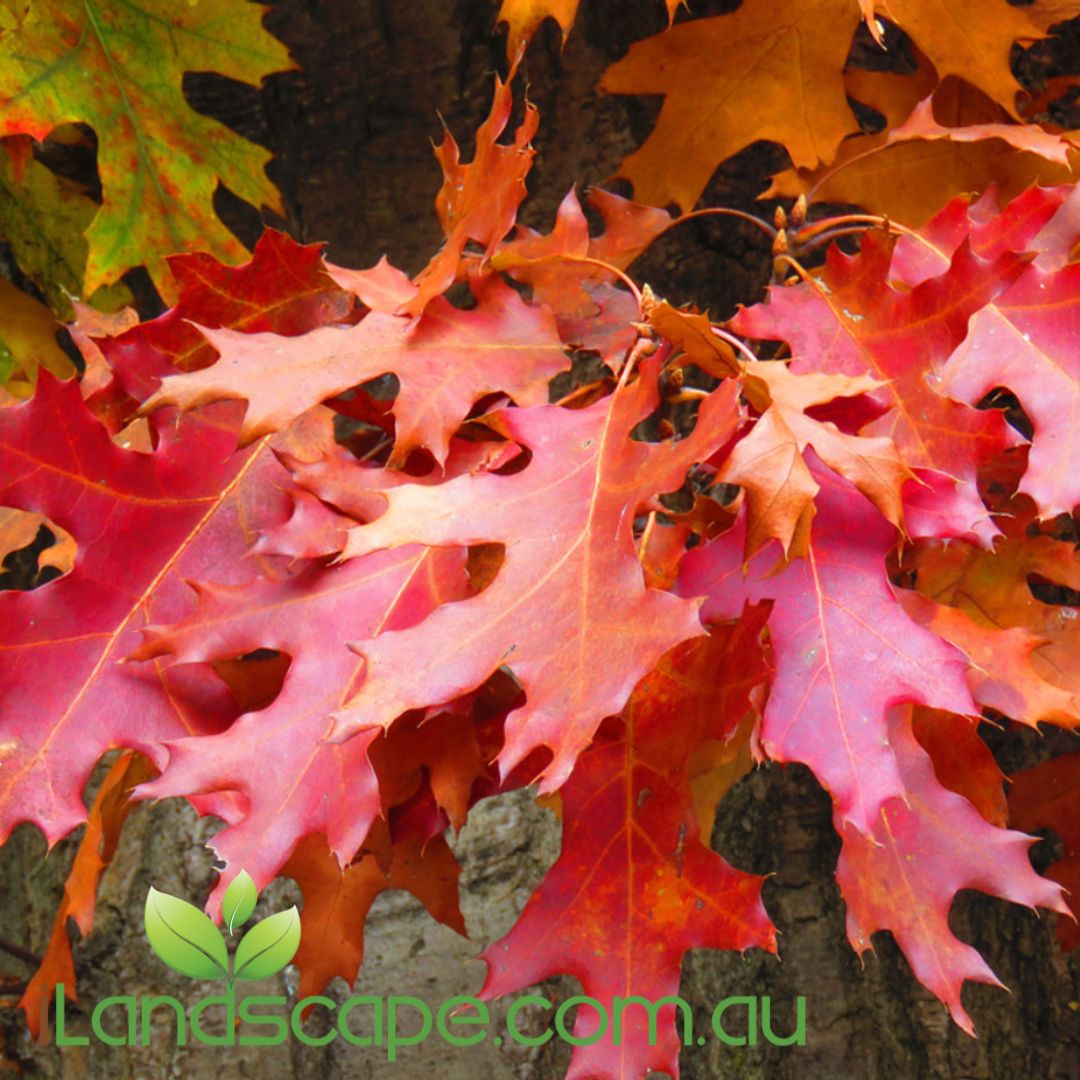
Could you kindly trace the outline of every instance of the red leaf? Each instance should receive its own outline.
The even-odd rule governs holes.
[[[762,723],[761,744],[773,760],[806,763],[833,798],[839,819],[869,835],[884,801],[904,793],[898,762],[886,732],[886,714],[892,706],[909,701],[968,715],[977,711],[963,679],[967,664],[955,649],[911,620],[899,603],[886,575],[885,558],[895,541],[895,532],[856,489],[817,466],[813,474],[821,489],[805,557],[774,570],[778,552],[770,546],[750,561],[748,579],[741,576],[745,514],[736,528],[686,555],[679,591],[686,596],[705,596],[703,618],[727,618],[739,612],[745,600],[775,600],[769,624],[777,668]]]
[[[715,672],[732,652],[753,657],[760,619],[749,618],[744,627],[718,629],[710,638],[680,646],[639,684],[627,707],[624,729],[586,750],[561,793],[564,826],[562,852],[509,934],[482,954],[490,969],[480,996],[493,998],[559,973],[569,973],[614,1017],[613,998],[636,996],[653,1002],[678,993],[683,955],[693,947],[776,950],[775,932],[760,901],[762,878],[735,870],[701,841],[689,788],[687,761],[702,739],[723,737],[733,726],[717,706]],[[682,1023],[671,1005],[660,1009],[656,1038],[649,1039],[649,1025],[637,1004],[625,1009],[620,1045],[614,1042],[611,1028],[593,1045],[575,1047],[568,1078],[636,1078],[656,1069],[677,1076]],[[597,1028],[595,1009],[583,1007],[574,1026],[575,1036],[591,1035]]]
[[[462,311],[440,298],[430,303],[420,321],[373,312],[354,327],[324,327],[297,338],[204,329],[205,338],[220,352],[220,360],[203,371],[169,377],[145,405],[146,412],[169,403],[186,409],[224,399],[244,399],[248,404],[240,437],[246,442],[268,432],[281,430],[308,408],[379,375],[394,372],[402,385],[393,407],[397,436],[393,462],[401,464],[411,449],[424,444],[442,464],[452,435],[478,399],[493,391],[504,391],[521,406],[547,402],[547,382],[568,364],[552,316],[546,310],[529,306],[495,276],[476,284],[476,308]]]
[[[139,789],[141,798],[231,791],[240,794],[242,810],[214,838],[211,845],[232,867],[246,869],[260,889],[273,878],[298,842],[308,833],[322,832],[342,866],[357,853],[381,807],[377,782],[367,752],[375,731],[340,746],[323,742],[333,712],[348,700],[363,677],[363,663],[344,643],[352,637],[366,638],[419,622],[440,602],[460,598],[465,589],[464,552],[452,549],[422,549],[414,546],[376,554],[335,567],[309,565],[288,579],[259,579],[233,588],[200,583],[198,607],[186,620],[167,629],[149,628],[135,659],[146,659],[170,653],[178,663],[217,660],[268,648],[287,653],[292,660],[279,697],[267,709],[242,716],[224,733],[170,743],[168,765],[160,779]],[[211,899],[212,908],[219,903],[220,886]]]
[[[441,608],[417,627],[354,645],[368,660],[367,679],[356,699],[336,714],[336,738],[390,722],[408,709],[446,702],[475,688],[503,663],[510,667],[526,691],[527,703],[507,719],[505,747],[499,757],[502,776],[540,745],[550,747],[554,759],[543,772],[541,790],[552,791],[564,781],[601,720],[621,709],[635,682],[674,644],[701,633],[696,603],[645,587],[631,527],[638,508],[658,494],[679,488],[689,465],[705,459],[730,437],[737,417],[734,383],[722,387],[703,404],[695,431],[682,442],[651,444],[630,439],[631,430],[657,406],[656,363],[648,363],[637,381],[587,408],[573,411],[552,406],[507,410],[488,418],[489,425],[533,452],[531,463],[513,475],[480,474],[459,477],[435,486],[405,485],[386,491],[387,513],[351,532],[344,554],[354,556],[406,544],[505,544],[505,559],[493,583],[476,597]]]
[[[915,741],[905,715],[892,718],[888,729],[903,785],[903,794],[889,799],[881,808],[872,832],[865,836],[836,816],[836,825],[844,840],[836,876],[848,908],[848,938],[859,954],[871,947],[871,934],[890,929],[918,980],[946,1004],[954,1021],[969,1034],[974,1034],[973,1023],[961,1004],[960,992],[965,979],[1002,985],[975,949],[957,939],[948,927],[948,914],[957,892],[971,887],[1024,905],[1068,912],[1059,887],[1035,874],[1028,859],[1030,837],[990,826],[968,800],[943,788],[935,778],[930,760]]]

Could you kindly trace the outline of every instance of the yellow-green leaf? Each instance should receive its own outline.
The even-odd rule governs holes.
[[[99,209],[77,183],[56,174],[35,160],[30,161],[21,180],[16,181],[11,160],[7,154],[0,153],[0,237],[9,244],[21,271],[37,285],[53,310],[63,319],[70,319],[73,315],[69,297],[84,298],[84,279],[87,257],[87,243],[83,234]],[[122,284],[99,288],[90,301],[96,308],[111,311],[131,302],[130,292]]]
[[[55,336],[60,327],[52,312],[39,301],[26,294],[5,279],[0,278],[0,386],[4,385],[17,396],[27,396],[33,387],[39,365],[62,378],[69,378],[75,371],[70,360],[57,344]]]
[[[85,122],[96,131],[104,203],[86,233],[90,248],[84,288],[88,293],[119,278],[129,268],[145,263],[158,289],[171,301],[174,287],[164,260],[169,253],[205,249],[226,262],[244,257],[244,248],[215,215],[211,199],[219,181],[248,202],[280,208],[279,195],[264,173],[270,153],[192,109],[183,97],[182,80],[185,71],[217,71],[239,81],[257,84],[268,74],[291,67],[287,49],[261,27],[262,6],[236,0],[36,0],[21,25],[0,35],[0,135],[24,133],[43,140],[60,123]]]

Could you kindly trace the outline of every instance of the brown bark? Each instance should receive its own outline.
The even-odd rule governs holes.
[[[974,1042],[948,1022],[944,1009],[915,983],[889,936],[878,936],[878,952],[861,965],[845,941],[843,908],[832,875],[838,850],[827,799],[804,769],[771,767],[746,778],[723,804],[713,841],[739,868],[770,874],[764,902],[783,933],[779,958],[695,951],[685,964],[683,996],[699,1005],[699,1026],[716,1000],[735,994],[771,995],[784,1032],[795,996],[807,997],[808,1046],[731,1049],[714,1043],[684,1054],[684,1075],[786,1078],[911,1077],[1078,1080],[1080,1071],[1080,961],[1061,957],[1053,941],[1053,918],[971,894],[959,899],[952,922],[959,933],[982,950],[1014,994],[970,985],[964,996],[982,1036]],[[272,78],[260,94],[203,75],[188,80],[192,101],[275,150],[273,175],[286,197],[286,227],[301,241],[326,240],[330,258],[347,265],[368,266],[384,253],[413,272],[440,243],[432,202],[440,178],[429,141],[440,138],[439,112],[467,149],[490,98],[490,73],[502,63],[502,40],[491,36],[493,1],[287,0],[272,9],[266,23],[290,45],[302,71]],[[595,88],[603,68],[635,40],[662,26],[659,3],[588,0],[564,52],[550,26],[530,51],[523,71],[543,118],[525,222],[546,229],[568,187],[602,182],[645,134],[657,103],[599,96]],[[456,1051],[433,1040],[395,1065],[350,1047],[178,1048],[163,1038],[147,1049],[58,1049],[31,1045],[16,1014],[0,1005],[8,1055],[32,1077],[386,1077],[545,1080],[562,1074],[569,1051],[553,1042],[539,1051],[491,1045]],[[91,1004],[112,993],[173,993],[189,1004],[207,989],[169,973],[151,953],[142,934],[142,907],[149,884],[200,903],[210,890],[214,871],[203,843],[214,828],[174,800],[133,813],[113,866],[104,877],[95,932],[75,951],[81,1000]],[[479,807],[457,846],[463,862],[462,903],[473,939],[485,945],[506,931],[557,852],[558,825],[520,794]],[[480,986],[482,966],[464,963],[478,950],[435,923],[404,894],[383,895],[368,923],[366,960],[357,993],[411,993],[433,1003]],[[662,295],[711,307],[718,316],[760,296],[771,262],[755,230],[737,223],[712,221],[674,229],[634,270]],[[75,842],[69,837],[47,857],[39,834],[25,825],[0,852],[0,938],[43,949]],[[707,199],[750,209],[778,152],[759,145],[717,173]],[[1009,765],[1029,764],[1049,746],[1018,737],[998,740]],[[258,216],[224,194],[221,208],[245,239],[255,238]],[[267,910],[279,910],[297,891],[285,880],[267,890]],[[0,975],[27,977],[26,963],[0,952]],[[288,972],[260,991],[295,993]],[[568,978],[551,984],[549,996],[574,992]],[[735,6],[695,4],[695,15]],[[75,1013],[73,1024],[84,1031],[86,1014]]]

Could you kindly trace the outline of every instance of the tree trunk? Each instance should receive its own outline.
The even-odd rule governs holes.
[[[915,983],[889,934],[876,937],[877,952],[861,964],[845,940],[843,907],[833,877],[838,847],[828,800],[805,769],[772,766],[746,777],[721,806],[714,844],[739,869],[770,874],[764,902],[782,933],[779,958],[696,950],[685,962],[683,996],[696,1005],[695,1026],[707,1025],[711,1005],[729,995],[770,995],[779,1032],[788,1032],[796,996],[807,999],[807,1046],[734,1048],[712,1041],[683,1055],[684,1076],[768,1078],[927,1077],[1080,1079],[1080,961],[1060,956],[1053,938],[1055,919],[971,893],[959,898],[951,922],[958,934],[981,950],[1013,994],[970,984],[964,996],[981,1035],[974,1041],[950,1023],[943,1007]],[[191,101],[275,150],[272,174],[285,196],[287,229],[301,241],[327,240],[330,259],[351,266],[370,266],[384,253],[410,273],[419,269],[441,241],[432,206],[440,177],[429,143],[441,139],[440,113],[470,156],[471,136],[486,110],[504,42],[489,35],[497,5],[481,0],[392,2],[384,0],[287,0],[271,9],[266,24],[290,45],[301,71],[272,78],[259,93],[204,74],[187,79]],[[565,51],[549,25],[529,52],[523,69],[542,120],[524,222],[547,231],[568,188],[603,182],[647,132],[657,102],[600,96],[595,89],[603,69],[635,40],[662,28],[662,5],[646,0],[587,0]],[[0,1000],[7,1055],[31,1077],[327,1077],[543,1080],[562,1075],[570,1050],[555,1040],[536,1050],[485,1043],[465,1050],[432,1038],[391,1065],[373,1051],[345,1045],[226,1048],[178,1047],[164,1036],[145,1049],[39,1046],[30,1042],[20,1018]],[[149,885],[201,904],[213,883],[212,858],[203,845],[216,827],[176,799],[133,812],[113,864],[103,879],[95,930],[75,951],[79,996],[88,1007],[112,994],[173,994],[190,1005],[208,986],[175,976],[149,951],[141,913]],[[558,852],[558,823],[521,792],[479,805],[455,847],[463,864],[462,903],[471,936],[483,946],[507,931]],[[377,899],[367,924],[365,964],[356,993],[416,995],[432,1004],[479,988],[483,965],[466,963],[478,949],[430,919],[409,896],[393,892]],[[710,307],[715,317],[758,299],[770,273],[771,255],[751,226],[713,219],[673,229],[634,270],[661,295]],[[40,834],[24,825],[0,852],[0,938],[40,952],[44,947],[77,838],[65,839],[47,858]],[[765,177],[783,158],[775,148],[760,144],[717,171],[707,201],[752,209]],[[1012,768],[1032,763],[1064,740],[998,735],[995,747]],[[247,241],[255,239],[260,219],[225,192],[219,198],[223,215]],[[263,895],[268,911],[299,899],[294,884],[281,879]],[[296,983],[289,969],[257,992],[295,994]],[[26,963],[0,952],[0,976],[29,977]],[[546,987],[549,999],[576,992],[568,977]],[[88,1014],[72,1007],[68,1030],[85,1033]],[[695,16],[736,6],[697,3]],[[340,1002],[350,991],[339,984],[330,993]]]

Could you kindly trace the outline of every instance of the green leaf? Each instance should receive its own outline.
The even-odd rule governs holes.
[[[210,918],[192,904],[150,887],[147,898],[145,912],[145,928],[148,939],[156,954],[173,970],[193,978],[206,980],[228,977],[228,954],[221,934]]]
[[[246,871],[241,870],[227,888],[222,901],[222,914],[230,934],[234,933],[236,928],[244,924],[251,916],[256,904],[258,893],[251,877]]]
[[[41,141],[58,125],[75,122],[90,124],[97,136],[102,205],[85,235],[90,244],[84,285],[86,294],[117,280],[130,268],[144,263],[166,300],[174,299],[175,287],[164,258],[171,253],[204,249],[226,263],[243,259],[246,250],[214,213],[213,198],[219,183],[252,204],[280,209],[280,196],[263,170],[271,155],[218,122],[190,108],[181,88],[185,71],[217,71],[233,79],[257,85],[267,74],[292,67],[286,48],[260,25],[265,8],[242,0],[36,0],[22,24],[0,35],[0,135],[28,134]]]
[[[271,916],[258,923],[241,939],[235,955],[235,979],[254,980],[265,978],[277,973],[289,963],[297,950],[300,942],[300,923],[297,909],[295,906]]]

